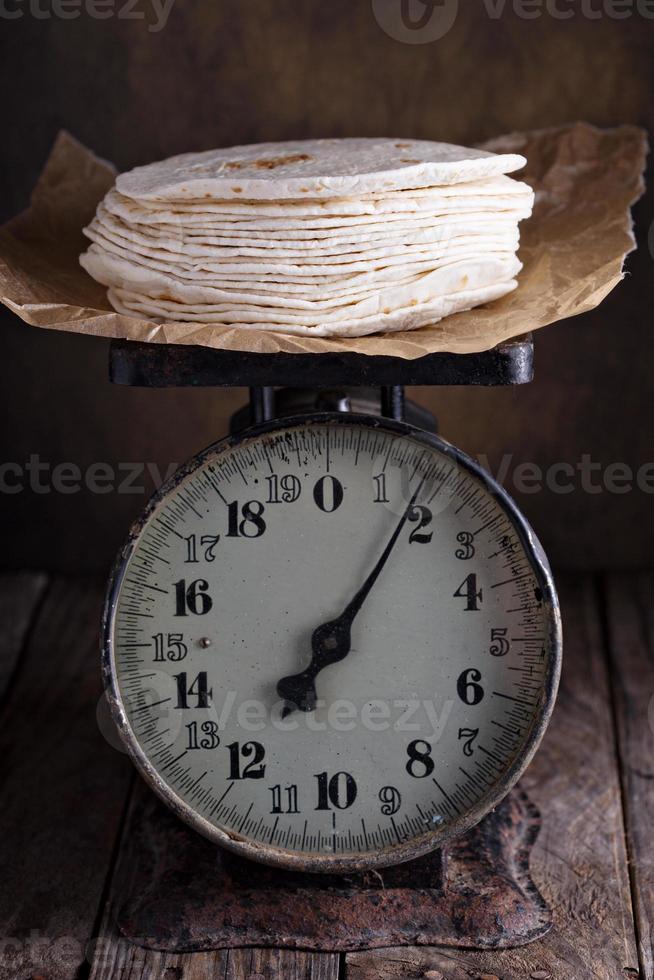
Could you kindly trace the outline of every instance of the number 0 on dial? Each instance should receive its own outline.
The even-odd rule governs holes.
[[[400,422],[337,413],[268,423],[216,444],[186,465],[159,491],[131,533],[112,576],[104,620],[104,675],[114,717],[132,758],[149,784],[183,819],[212,840],[255,860],[314,871],[337,871],[388,865],[417,857],[478,822],[516,782],[538,745],[553,706],[560,668],[560,618],[551,575],[537,540],[506,494],[476,464],[441,440]]]

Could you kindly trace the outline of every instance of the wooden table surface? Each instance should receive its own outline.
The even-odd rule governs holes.
[[[558,576],[565,635],[563,679],[555,714],[543,744],[521,783],[542,812],[543,826],[532,857],[532,875],[554,913],[555,927],[545,939],[519,949],[492,953],[463,952],[441,948],[397,948],[345,954],[246,949],[179,955],[161,954],[129,945],[112,930],[112,876],[121,845],[121,830],[136,778],[128,759],[116,748],[102,698],[98,659],[98,624],[104,586],[101,581],[19,573],[0,576],[0,650],[2,829],[0,841],[0,978],[10,980],[179,980],[299,978],[369,980],[380,977],[437,980],[557,980],[653,978],[652,907],[654,896],[654,847],[650,839],[654,807],[654,573]]]

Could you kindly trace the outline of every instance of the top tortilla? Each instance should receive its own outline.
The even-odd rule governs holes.
[[[255,144],[180,155],[118,175],[115,188],[122,195],[144,201],[258,200],[269,201],[352,197],[388,191],[413,189],[467,182],[509,173],[526,165],[525,157],[515,154],[497,154],[432,141],[386,138],[350,138],[293,141]]]

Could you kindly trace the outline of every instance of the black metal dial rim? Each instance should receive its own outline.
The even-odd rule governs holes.
[[[383,867],[408,861],[426,854],[473,827],[504,798],[525,771],[538,747],[549,722],[556,698],[561,668],[562,634],[560,607],[549,563],[534,532],[509,495],[475,460],[440,437],[405,423],[374,416],[338,412],[303,415],[264,422],[218,441],[187,461],[156,492],[132,527],[111,571],[103,612],[101,636],[102,674],[111,714],[130,757],[147,784],[178,817],[213,842],[253,861],[293,870],[329,873],[343,873]],[[532,726],[521,752],[486,796],[443,829],[428,830],[418,837],[365,854],[341,855],[305,854],[247,840],[213,825],[190,806],[163,780],[140,746],[129,723],[118,683],[113,647],[113,630],[118,599],[127,566],[137,546],[142,530],[153,514],[182,481],[211,458],[252,439],[308,425],[356,426],[385,431],[401,437],[407,437],[449,457],[481,483],[485,490],[495,498],[508,517],[522,544],[538,583],[549,621],[548,640],[548,668]]]

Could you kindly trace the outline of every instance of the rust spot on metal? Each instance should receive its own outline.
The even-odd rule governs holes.
[[[529,875],[529,855],[540,826],[540,817],[524,793],[514,790],[480,825],[442,849],[417,860],[379,871],[316,875],[257,865],[216,847],[180,823],[155,797],[148,794],[132,816],[118,876],[118,927],[135,944],[166,951],[183,952],[252,945],[342,951],[401,945],[444,945],[483,949],[519,946],[543,936],[551,928],[551,914]]]

